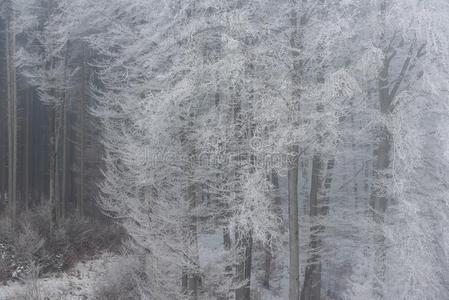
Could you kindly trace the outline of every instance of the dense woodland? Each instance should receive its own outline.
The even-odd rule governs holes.
[[[15,281],[24,286],[25,294],[19,291],[5,299],[193,299],[242,300],[287,299],[292,300],[449,299],[449,30],[449,3],[445,0],[9,0],[0,0],[0,293]],[[73,286],[63,295],[46,294],[40,279],[66,273],[89,260],[94,278],[78,276],[88,287],[79,298],[71,298]],[[100,263],[106,252],[113,262],[101,272]]]

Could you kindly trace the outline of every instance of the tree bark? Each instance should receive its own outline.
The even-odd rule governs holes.
[[[237,261],[235,268],[235,280],[241,286],[235,290],[235,300],[250,300],[251,283],[252,241],[252,230],[245,229],[237,227],[235,233],[235,241],[238,252]],[[241,183],[242,179],[243,165],[245,159],[249,160],[250,165],[254,163],[255,157],[246,152],[244,139],[248,137],[244,131],[245,129],[244,118],[242,111],[242,100],[238,91],[239,87],[238,86],[233,107],[233,113],[234,135],[236,142],[236,147],[234,155],[236,156],[235,161],[236,165],[234,170],[235,182],[234,191],[238,197],[237,202],[244,201],[242,193]]]
[[[191,300],[197,300],[199,296],[199,291],[201,282],[198,241],[198,222],[196,212],[198,197],[198,186],[194,180],[194,170],[192,164],[195,160],[196,156],[195,147],[190,139],[188,135],[189,129],[193,128],[194,124],[192,120],[196,117],[194,113],[190,113],[187,128],[182,130],[181,138],[181,142],[185,148],[190,163],[185,167],[187,187],[185,193],[185,198],[188,208],[186,219],[186,226],[185,245],[190,262],[190,266],[186,266],[183,271],[182,280],[183,293]],[[194,266],[191,266],[193,261]]]
[[[251,296],[250,293],[250,289],[252,265],[252,232],[247,233],[243,237],[241,231],[237,229],[236,234],[237,247],[243,251],[243,255],[239,256],[239,260],[236,266],[237,281],[244,284],[242,286],[236,289],[235,296],[235,300],[250,300]]]
[[[24,172],[24,185],[25,193],[24,191],[25,207],[26,211],[28,211],[31,205],[30,200],[30,160],[30,129],[31,115],[32,87],[27,87],[27,94],[25,98],[25,158],[24,165],[25,163]]]
[[[49,200],[51,209],[51,213],[52,217],[50,221],[51,230],[53,233],[53,228],[57,222],[57,213],[56,196],[55,185],[56,169],[55,171],[56,165],[56,154],[55,131],[55,116],[56,112],[54,107],[49,107],[49,129],[48,127],[49,142]]]
[[[289,250],[290,254],[289,267],[289,300],[299,300],[299,219],[299,199],[298,195],[299,149],[298,143],[289,147],[288,178],[289,225]],[[300,84],[302,80],[303,62],[299,52],[303,47],[303,31],[307,21],[305,13],[299,19],[295,6],[290,13],[290,24],[292,31],[290,38],[289,45],[292,49],[291,54],[293,62],[292,75],[291,77],[293,89],[292,91],[291,116],[290,122],[295,126],[299,126],[299,119],[301,92]],[[301,4],[305,4],[307,0],[301,0]]]
[[[293,159],[289,160],[288,175],[288,199],[289,205],[288,209],[289,221],[289,258],[290,256],[289,265],[289,300],[299,300],[299,278],[300,274],[299,265],[299,218],[298,211],[299,207],[298,194],[298,173],[299,169],[298,166],[299,162],[297,154],[299,150],[297,146],[293,146],[291,150]]]
[[[5,88],[1,87],[0,91],[1,95],[0,108],[0,207],[5,207],[7,210],[7,198],[8,186],[7,182],[8,174],[8,156],[7,156],[9,148],[8,145],[9,141],[7,140],[8,136],[8,122],[9,104],[9,100],[7,94],[7,88],[8,84],[5,81]],[[5,60],[7,57],[7,47],[5,44]],[[5,32],[4,40],[6,41],[7,32]],[[4,72],[6,74],[6,65],[5,67]],[[0,80],[4,80],[2,77]]]
[[[61,218],[61,214],[62,210],[61,205],[62,204],[61,197],[61,188],[60,184],[61,182],[60,178],[61,160],[61,153],[60,149],[61,143],[62,121],[63,114],[61,106],[55,106],[55,125],[54,130],[55,128],[54,139],[55,154],[54,181],[54,189],[56,212],[56,225],[59,225]]]
[[[7,29],[6,33],[7,61],[7,85],[8,107],[8,189],[8,200],[10,215],[13,227],[16,227],[17,203],[17,141],[17,100],[16,77],[15,54],[16,48],[15,23],[14,10],[12,1],[7,1]]]
[[[320,232],[320,225],[317,219],[320,216],[321,210],[319,198],[321,190],[322,184],[321,172],[322,166],[321,155],[317,153],[313,156],[312,169],[312,177],[310,194],[309,199],[309,214],[312,225],[310,231],[310,243],[309,245],[310,257],[306,266],[305,277],[301,294],[301,300],[319,300],[321,297],[320,293],[321,291],[321,261],[319,252],[321,247]]]
[[[69,107],[68,98],[68,86],[67,73],[69,53],[69,47],[70,43],[67,42],[65,55],[64,60],[64,88],[62,100],[62,108],[61,112],[62,114],[61,118],[62,134],[61,140],[62,146],[62,178],[61,182],[60,211],[61,219],[64,220],[66,212],[67,193],[68,161],[68,105]]]
[[[226,253],[230,253],[232,245],[231,236],[229,228],[229,224],[226,223],[223,227],[223,244],[225,252]],[[228,263],[226,263],[224,272],[225,271],[224,275],[226,279],[231,279],[232,277],[232,265]],[[230,297],[229,293],[225,293],[220,299],[226,300]]]
[[[7,163],[8,141],[6,140],[8,135],[7,123],[3,123],[7,118],[8,109],[7,108],[7,97],[5,97],[6,100],[3,104],[3,100],[1,103],[0,110],[1,117],[0,122],[0,182],[0,207],[3,207],[4,203],[6,203],[7,199],[7,182],[8,172]]]
[[[372,210],[374,215],[375,227],[376,225],[374,238],[375,248],[375,258],[374,271],[375,275],[374,292],[380,299],[384,297],[383,289],[384,285],[386,265],[385,264],[386,249],[385,245],[384,222],[384,217],[386,210],[387,203],[386,192],[386,187],[384,181],[386,173],[389,167],[389,154],[391,146],[390,139],[390,135],[387,127],[382,124],[380,130],[380,140],[374,152],[375,159],[374,166],[374,182],[376,186],[372,189],[371,200]],[[384,57],[383,64],[379,72],[378,85],[378,96],[380,112],[386,119],[389,117],[391,107],[389,83],[389,74],[390,62],[394,55],[390,57],[389,48],[384,51]],[[387,1],[383,0],[380,9],[381,27],[382,25],[381,41],[385,46],[387,43],[385,33],[385,22],[387,6]]]
[[[79,133],[80,139],[79,145],[80,149],[80,161],[79,184],[79,191],[77,201],[77,208],[79,216],[84,215],[84,195],[85,191],[84,182],[85,171],[84,173],[85,161],[85,116],[86,94],[86,80],[85,53],[85,49],[83,45],[82,69],[81,88],[80,111],[80,122],[79,126],[80,134]]]
[[[189,218],[189,225],[188,223],[189,231],[188,236],[189,238],[188,243],[189,241],[188,249],[189,247],[189,256],[195,263],[194,269],[190,271],[188,275],[187,290],[191,300],[197,300],[199,296],[199,291],[201,283],[201,277],[199,267],[199,257],[197,219],[195,210],[197,206],[197,189],[196,185],[192,183],[188,188],[187,195],[190,207]]]
[[[264,274],[263,285],[266,289],[270,289],[270,282],[271,274],[273,271],[274,266],[273,265],[275,257],[275,253],[273,251],[272,247],[271,236],[268,236],[267,240],[268,240],[270,244],[266,246],[265,251]],[[276,171],[272,170],[270,178],[271,183],[273,187],[274,196],[273,197],[274,211],[276,215],[279,219],[282,219],[282,207],[278,175]],[[283,224],[280,224],[279,231],[284,234]]]

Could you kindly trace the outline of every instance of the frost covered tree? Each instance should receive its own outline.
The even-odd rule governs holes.
[[[95,198],[102,213],[125,229],[130,251],[138,257],[135,282],[143,299],[218,299],[287,298],[292,300],[341,299],[447,299],[447,194],[447,45],[447,4],[441,0],[307,1],[191,0],[143,1],[119,0],[2,1],[2,19],[5,30],[5,81],[4,106],[8,105],[8,149],[1,154],[10,175],[1,177],[2,200],[7,180],[10,211],[33,207],[32,193],[33,145],[30,139],[33,97],[47,105],[44,128],[48,128],[45,153],[44,195],[53,206],[52,223],[57,230],[71,214],[89,215],[88,201]],[[21,90],[31,91],[34,96],[26,97]],[[103,155],[101,162],[90,160]],[[13,196],[16,190],[25,197]]]

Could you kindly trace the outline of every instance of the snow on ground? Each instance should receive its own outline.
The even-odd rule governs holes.
[[[81,262],[72,269],[64,273],[47,278],[41,278],[34,281],[30,280],[24,283],[14,282],[9,282],[5,285],[0,285],[0,300],[19,300],[22,298],[34,288],[37,288],[42,299],[57,300],[76,300],[93,299],[93,294],[95,287],[96,278],[105,274],[106,267],[115,261],[118,257],[112,254],[103,254],[94,259]]]

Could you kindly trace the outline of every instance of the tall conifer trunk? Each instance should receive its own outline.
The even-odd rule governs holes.
[[[8,189],[8,203],[13,226],[16,226],[17,204],[17,125],[17,100],[16,77],[15,55],[16,49],[15,22],[14,9],[12,1],[10,0],[7,3],[7,24],[6,37],[7,59],[7,87],[8,109]]]

